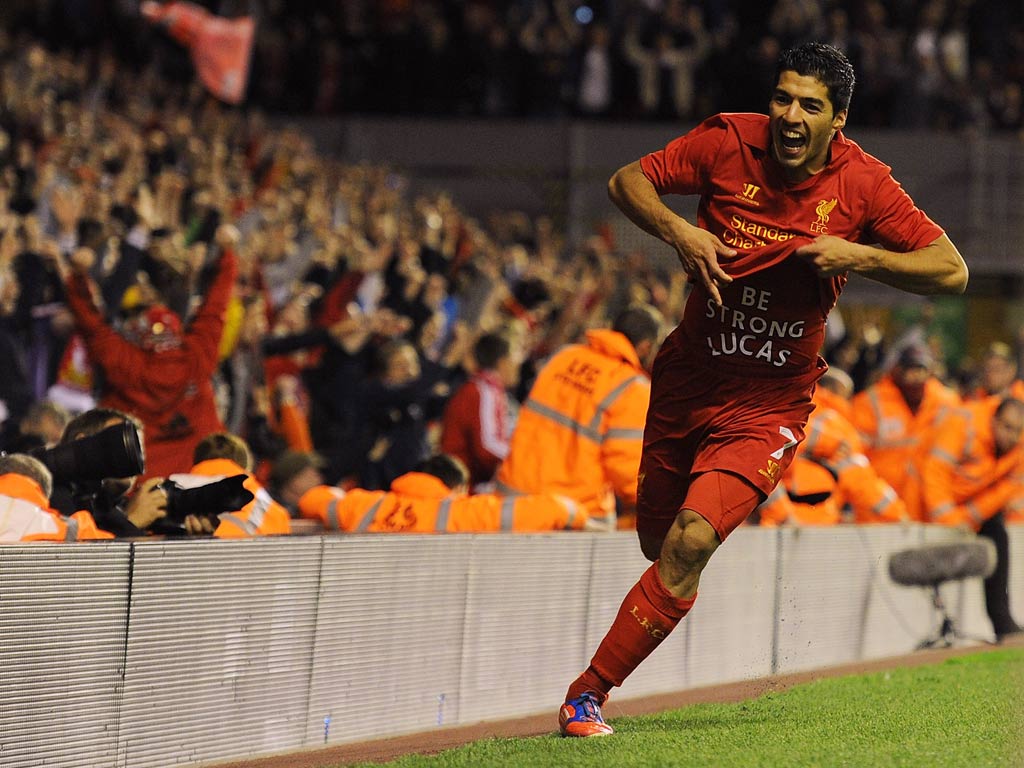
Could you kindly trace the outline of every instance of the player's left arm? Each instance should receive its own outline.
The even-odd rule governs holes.
[[[826,277],[852,272],[905,291],[922,295],[964,293],[968,278],[968,268],[958,250],[947,235],[943,234],[926,246],[907,252],[900,252],[852,242],[830,235],[822,236],[797,249],[796,253],[814,267],[819,276]]]

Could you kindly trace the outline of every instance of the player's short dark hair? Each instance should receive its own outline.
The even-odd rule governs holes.
[[[212,459],[228,459],[248,471],[252,471],[253,463],[253,456],[251,450],[245,440],[233,434],[224,432],[207,434],[196,446],[193,453],[193,464]]]
[[[494,369],[500,361],[511,354],[511,342],[507,336],[501,333],[489,332],[481,335],[474,344],[473,351],[473,357],[481,370]]]
[[[613,321],[612,329],[624,335],[634,347],[643,341],[648,340],[655,341],[660,337],[663,321],[661,314],[656,308],[647,304],[634,304],[619,313]]]
[[[824,43],[810,42],[788,49],[781,53],[777,62],[774,83],[778,83],[781,74],[786,71],[795,71],[798,75],[814,77],[826,86],[830,100],[836,113],[849,108],[855,82],[855,73],[852,65],[844,53],[833,46]]]
[[[469,480],[469,472],[465,464],[459,459],[448,454],[439,453],[426,458],[416,465],[414,471],[431,475],[440,479],[450,490],[458,486],[468,484]]]
[[[143,428],[141,421],[131,414],[112,408],[97,407],[84,412],[72,418],[66,425],[60,441],[62,445],[86,437],[91,437],[106,428],[107,424],[115,420],[133,423],[141,437]]]

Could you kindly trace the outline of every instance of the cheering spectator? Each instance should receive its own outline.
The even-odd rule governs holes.
[[[473,376],[450,398],[444,413],[440,442],[441,450],[461,460],[469,469],[471,487],[478,491],[492,481],[498,466],[508,453],[510,438],[515,424],[516,406],[508,392],[517,386],[522,355],[520,350],[514,348],[511,336],[499,333],[487,333],[479,337],[472,350]]]
[[[121,335],[105,320],[93,299],[93,286],[88,274],[96,256],[88,249],[80,248],[72,258],[73,269],[67,281],[68,299],[92,361],[103,373],[102,405],[135,414],[141,421],[145,429],[146,476],[165,475],[185,469],[181,457],[190,455],[200,440],[208,434],[223,429],[215,408],[211,377],[217,365],[217,353],[224,322],[224,314],[235,276],[236,262],[232,249],[226,246],[218,256],[216,274],[203,302],[186,330],[177,315],[164,305],[155,303],[140,313],[130,328],[133,340]]]

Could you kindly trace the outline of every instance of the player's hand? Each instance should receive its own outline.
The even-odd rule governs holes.
[[[731,257],[736,255],[736,251],[728,247],[716,236],[710,232],[680,220],[681,226],[675,228],[672,243],[676,250],[681,264],[691,280],[696,280],[705,287],[715,304],[721,305],[722,301],[719,286],[732,282],[732,278],[722,269],[718,262],[720,256]]]
[[[819,277],[830,277],[850,271],[856,271],[861,264],[862,258],[862,249],[866,247],[849,242],[841,238],[829,235],[824,235],[818,237],[809,243],[796,249],[795,253],[813,267]]]

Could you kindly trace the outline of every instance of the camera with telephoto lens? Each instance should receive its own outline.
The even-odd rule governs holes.
[[[126,421],[106,428],[96,434],[52,447],[36,449],[28,452],[44,464],[51,472],[55,485],[86,484],[99,483],[102,479],[132,477],[144,472],[144,456],[137,429],[131,422]]]
[[[224,512],[237,511],[253,500],[254,496],[243,484],[247,476],[243,474],[239,474],[195,487],[186,488],[171,480],[165,480],[159,487],[167,494],[166,521],[180,525],[188,515],[205,516],[214,516]]]

